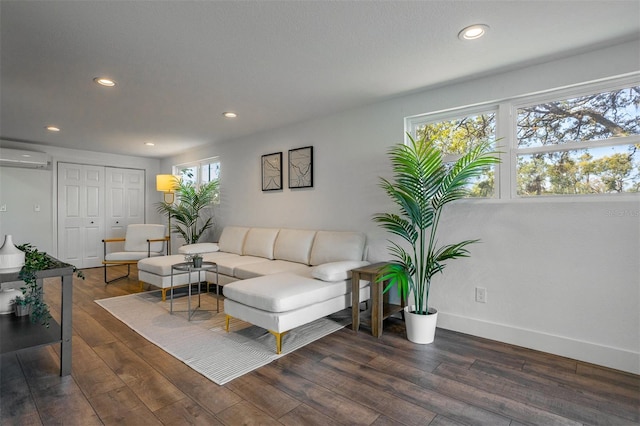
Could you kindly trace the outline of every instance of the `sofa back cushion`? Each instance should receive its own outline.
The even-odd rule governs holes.
[[[271,228],[251,228],[248,232],[244,243],[243,254],[250,256],[263,257],[267,259],[274,259],[274,244],[278,235],[279,229]]]
[[[226,226],[223,230],[218,243],[219,249],[220,251],[242,255],[243,253],[243,248],[246,236],[250,228],[246,227]]]
[[[330,231],[317,231],[313,244],[310,257],[310,265],[314,266],[326,263],[349,260],[363,260],[366,237],[363,233],[358,232]]]
[[[300,263],[310,265],[309,261],[311,250],[316,233],[316,231],[312,230],[281,229],[276,240],[274,250],[274,255],[275,259]]]

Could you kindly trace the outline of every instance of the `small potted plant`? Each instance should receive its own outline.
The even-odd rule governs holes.
[[[21,317],[29,315],[31,312],[32,304],[32,300],[30,296],[26,295],[20,296],[20,295],[15,297],[13,301],[14,303],[14,312],[16,316]]]
[[[197,253],[192,253],[194,254],[189,254],[185,256],[185,260],[188,262],[192,262],[194,268],[201,268],[202,266],[203,258],[201,254]]]

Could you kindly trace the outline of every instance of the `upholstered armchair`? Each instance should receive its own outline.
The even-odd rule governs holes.
[[[104,250],[104,255],[102,263],[104,266],[104,282],[108,284],[121,279],[126,278],[130,275],[130,266],[137,263],[140,260],[149,257],[162,256],[168,253],[168,244],[169,238],[166,234],[166,229],[165,225],[155,224],[133,224],[127,226],[125,238],[112,238],[103,240]],[[107,277],[107,268],[114,265],[127,265],[127,274],[109,279]],[[124,247],[122,251],[109,252],[108,247],[111,243],[124,242]]]

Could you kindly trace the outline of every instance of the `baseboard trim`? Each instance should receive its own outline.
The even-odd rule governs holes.
[[[445,329],[459,332],[541,351],[636,374],[640,374],[640,354],[626,350],[549,334],[538,331],[520,328],[492,322],[450,314],[439,311],[438,327]]]

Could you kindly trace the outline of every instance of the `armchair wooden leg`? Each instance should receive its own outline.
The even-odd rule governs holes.
[[[226,332],[229,332],[230,322],[231,317],[230,315],[226,315],[225,322],[225,328]]]

